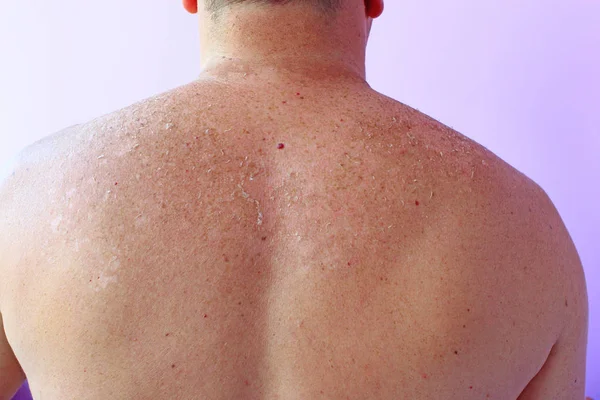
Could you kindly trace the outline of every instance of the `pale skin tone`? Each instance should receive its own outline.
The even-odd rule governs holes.
[[[570,236],[553,204],[537,184],[470,139],[407,106],[373,91],[365,80],[365,49],[373,20],[383,13],[383,1],[346,1],[336,18],[327,19],[305,6],[235,6],[215,19],[194,1],[184,0],[184,7],[201,19],[202,71],[197,81],[55,135],[24,150],[12,176],[0,186],[0,307],[6,335],[0,342],[0,399],[10,397],[27,376],[35,399],[369,399],[584,399],[587,332],[587,296],[582,267]]]

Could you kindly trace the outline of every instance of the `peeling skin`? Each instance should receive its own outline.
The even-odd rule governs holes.
[[[63,335],[43,335],[49,345],[37,352],[64,359],[63,343],[80,343],[90,355],[102,354],[106,362],[120,362],[132,346],[121,339],[131,336],[136,342],[134,365],[138,377],[156,377],[157,371],[184,371],[180,377],[162,376],[150,382],[173,379],[189,382],[217,382],[225,375],[247,370],[247,364],[270,368],[272,360],[290,360],[311,373],[323,358],[314,343],[339,343],[329,364],[338,367],[343,359],[369,366],[369,374],[381,373],[389,360],[407,360],[406,353],[423,344],[424,334],[461,315],[453,315],[476,289],[503,278],[497,268],[472,268],[481,280],[465,280],[451,271],[461,268],[463,248],[451,253],[467,226],[460,227],[482,202],[479,194],[465,207],[464,196],[448,195],[464,188],[463,181],[447,178],[446,170],[458,171],[470,182],[471,163],[456,161],[450,143],[434,147],[436,133],[402,127],[387,132],[384,127],[407,119],[386,114],[366,96],[353,96],[351,104],[343,103],[343,87],[311,93],[298,87],[305,99],[324,93],[313,102],[279,117],[268,106],[286,100],[288,109],[296,105],[295,88],[282,99],[270,93],[262,100],[257,91],[246,98],[221,85],[212,92],[195,83],[187,95],[171,105],[157,105],[154,111],[173,115],[145,128],[138,137],[98,133],[102,138],[86,147],[85,164],[72,162],[45,181],[65,183],[39,187],[39,193],[57,202],[50,213],[40,213],[46,235],[35,235],[42,255],[18,266],[51,264],[52,268],[38,268],[39,274],[18,273],[24,288],[32,287],[29,305],[15,289],[14,303],[22,308],[40,309]],[[414,356],[434,359],[441,343],[452,351],[473,338],[461,330],[454,337],[434,338]],[[210,377],[191,364],[186,349],[197,344],[199,328],[205,341]],[[85,318],[73,318],[65,325],[65,303],[84,306]],[[306,334],[297,331],[295,353],[287,352],[285,342],[304,321]],[[74,352],[69,359],[90,375],[95,368]],[[484,179],[485,164],[477,158],[475,183]],[[215,102],[214,115],[205,113],[204,94]],[[435,359],[422,371],[429,379],[437,373]],[[228,305],[241,298],[245,301],[239,314]],[[73,213],[63,199],[73,187]],[[246,378],[255,389],[262,383],[258,375]],[[180,104],[198,113],[175,114]],[[431,298],[448,294],[448,305]],[[492,256],[486,247],[477,262]],[[234,100],[245,106],[226,110]],[[392,349],[383,357],[378,357],[379,348]],[[446,257],[448,264],[438,268],[440,257]],[[376,338],[377,347],[369,347],[368,338]],[[96,384],[115,377],[98,376]],[[33,328],[45,326],[32,317]],[[353,346],[365,337],[367,346]],[[347,328],[358,334],[344,337]],[[348,369],[337,376],[348,379]],[[428,212],[434,223],[424,222]],[[120,151],[136,150],[118,157]],[[262,393],[268,398],[276,389]],[[241,393],[234,388],[232,398]],[[224,386],[215,385],[218,394]]]
[[[92,279],[92,284],[94,291],[99,292],[106,289],[110,283],[117,283],[118,281],[118,276],[115,275],[111,276],[107,276],[103,273],[105,272],[100,271],[97,276],[96,279]]]
[[[242,197],[244,197],[247,201],[252,202],[256,205],[257,213],[258,214],[257,221],[257,225],[262,225],[263,219],[263,214],[260,208],[260,204],[259,201],[252,198],[250,196],[244,189],[243,186],[243,182],[239,184],[238,185],[238,186],[241,191]]]

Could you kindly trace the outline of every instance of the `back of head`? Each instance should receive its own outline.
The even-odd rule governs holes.
[[[295,3],[301,3],[313,6],[320,11],[327,14],[335,13],[341,6],[343,0],[205,0],[205,4],[206,10],[212,13],[217,13],[226,7],[237,4],[273,5],[283,5]]]

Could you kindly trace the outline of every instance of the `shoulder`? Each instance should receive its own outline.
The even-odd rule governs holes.
[[[531,264],[539,264],[544,254],[553,254],[556,242],[565,239],[563,234],[565,230],[561,217],[548,194],[537,182],[523,172],[514,167],[480,144],[473,142],[472,151],[465,163],[472,168],[471,178],[463,181],[461,197],[464,203],[470,205],[464,209],[464,214],[477,220],[479,225],[498,242],[510,243],[513,252],[519,252],[524,257],[528,258]]]
[[[458,195],[466,206],[461,214],[465,220],[468,232],[481,263],[489,262],[494,272],[487,271],[490,275],[497,272],[506,286],[499,285],[498,290],[506,295],[511,294],[515,299],[514,312],[534,318],[536,328],[550,341],[555,340],[561,333],[567,319],[565,303],[578,302],[571,297],[585,291],[581,263],[574,244],[557,208],[546,191],[535,181],[480,145],[475,145],[471,165],[477,166],[475,176],[471,182],[466,183],[464,192]]]
[[[74,125],[44,137],[20,149],[4,166],[3,172],[0,176],[0,200],[3,199],[2,195],[6,195],[10,189],[14,190],[17,186],[21,186],[26,183],[28,172],[39,167],[43,167],[43,162],[57,155],[59,148],[59,143],[69,141],[69,135],[77,131],[81,125]]]
[[[25,189],[32,184],[38,173],[46,168],[45,162],[56,154],[56,142],[62,136],[76,128],[76,125],[47,136],[28,145],[22,148],[11,157],[3,166],[2,174],[0,176],[0,229],[5,228],[5,224],[7,220],[7,215],[14,213],[14,206],[22,199],[18,196]],[[21,205],[26,207],[26,203]]]
[[[188,93],[189,84],[145,99],[113,112],[100,116],[85,123],[71,126],[46,136],[22,148],[4,167],[0,174],[0,230],[6,223],[7,215],[21,215],[25,210],[32,211],[32,202],[42,207],[45,196],[38,195],[47,191],[54,192],[60,190],[61,183],[72,171],[83,175],[103,152],[113,150],[118,153],[125,142],[136,135],[131,133],[142,130],[155,131],[163,119],[173,116],[183,93]]]
[[[33,206],[37,203],[40,197],[39,192],[53,182],[52,171],[60,168],[60,164],[62,159],[61,148],[70,141],[74,134],[79,128],[78,124],[44,137],[24,147],[13,156],[5,166],[4,172],[0,178],[0,247],[5,246],[7,235],[14,234],[15,229],[24,222],[27,211],[31,211]]]
[[[189,89],[192,85],[188,84],[137,102],[123,108],[101,116],[84,123],[71,126],[43,137],[21,149],[0,172],[0,201],[6,200],[6,194],[16,187],[23,187],[34,179],[46,177],[50,174],[64,167],[67,160],[79,154],[87,158],[89,148],[105,146],[117,141],[130,133],[160,122],[162,114],[173,115],[185,95],[189,96]]]

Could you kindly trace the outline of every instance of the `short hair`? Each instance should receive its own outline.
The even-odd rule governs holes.
[[[326,14],[332,14],[339,10],[341,6],[342,0],[204,0],[206,9],[207,11],[215,14],[220,12],[224,8],[236,4],[254,4],[277,5],[283,5],[293,3],[303,3],[312,5],[320,11]]]

